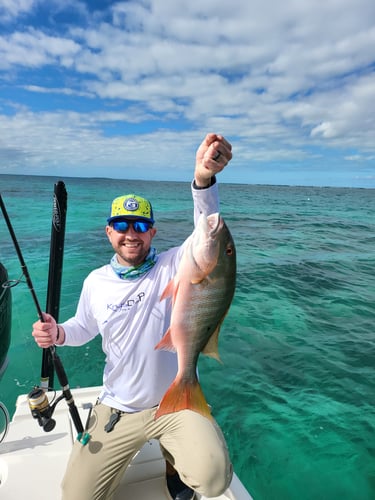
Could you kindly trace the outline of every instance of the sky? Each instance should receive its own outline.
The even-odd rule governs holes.
[[[42,175],[185,181],[190,181],[193,175],[196,148],[209,131],[224,135],[233,144],[233,159],[220,176],[220,182],[357,187],[375,188],[375,0],[136,0],[122,1],[100,0],[0,0],[0,174]]]

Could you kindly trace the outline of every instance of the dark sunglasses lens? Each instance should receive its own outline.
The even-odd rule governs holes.
[[[136,232],[140,233],[144,233],[148,231],[150,227],[150,223],[141,221],[137,221],[133,223],[133,227]]]
[[[112,223],[113,227],[116,231],[122,232],[120,231],[126,231],[129,227],[129,223],[126,221],[117,221]]]
[[[136,233],[144,233],[148,231],[152,225],[148,222],[144,221],[135,221],[131,223]],[[123,221],[115,221],[112,225],[115,230],[120,232],[124,232],[128,230],[130,223],[131,222]]]

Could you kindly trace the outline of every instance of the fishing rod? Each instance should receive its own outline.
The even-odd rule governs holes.
[[[47,293],[46,312],[52,315],[58,324],[63,264],[67,202],[67,192],[63,181],[58,181],[54,186],[51,229],[51,234],[50,253],[48,283]],[[54,368],[50,350],[44,348],[42,356],[41,373],[41,387],[47,390],[53,389],[54,381]]]
[[[63,397],[66,399],[69,409],[70,414],[79,436],[83,434],[84,430],[79,413],[71,393],[67,377],[62,363],[56,352],[55,346],[50,346],[49,349],[56,373],[62,388],[63,396],[56,401],[56,404]],[[47,397],[42,389],[35,387],[29,394],[29,404],[33,417],[38,419],[39,423],[47,433],[53,429],[55,424],[51,417],[56,405],[50,407]],[[32,281],[25,262],[4,203],[0,192],[0,206],[18,257],[22,271],[36,308],[38,316],[41,322],[45,322],[39,302],[33,286]]]
[[[27,285],[32,296],[37,312],[39,319],[44,322],[42,311],[39,304],[31,279],[20,248],[10,220],[4,203],[0,192],[0,207],[2,212],[10,234],[12,240],[20,263],[22,272],[26,280]]]

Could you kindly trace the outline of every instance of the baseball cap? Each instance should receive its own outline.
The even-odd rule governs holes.
[[[127,194],[114,199],[111,206],[110,216],[107,220],[108,224],[114,221],[124,219],[139,219],[154,223],[152,205],[147,199],[134,194]]]

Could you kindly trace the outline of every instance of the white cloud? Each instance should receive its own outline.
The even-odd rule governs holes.
[[[117,168],[124,168],[127,173],[129,168],[143,166],[151,169],[157,166],[161,155],[171,163],[175,150],[169,144],[176,142],[178,134],[167,132],[156,133],[160,140],[159,145],[155,145],[155,138],[147,135],[126,137],[122,136],[108,137],[102,134],[99,125],[104,122],[108,123],[122,119],[129,119],[126,115],[106,113],[88,114],[84,115],[72,112],[67,113],[63,112],[43,113],[36,114],[22,110],[17,115],[10,119],[6,117],[0,117],[0,128],[3,132],[0,147],[0,155],[3,161],[0,167],[9,172],[18,173],[26,164],[28,169],[40,174],[47,174],[61,166],[72,175],[77,167],[104,167],[104,176],[109,164]],[[193,164],[192,152],[197,145],[189,140],[189,134],[184,138],[178,137],[178,151],[185,150],[188,143],[188,153],[182,167]],[[11,153],[5,162],[6,151]],[[132,116],[128,121],[135,120]]]
[[[55,36],[49,36],[40,31],[30,29],[29,31],[23,32],[17,32],[8,36],[4,36],[0,37],[0,69],[7,69],[18,66],[27,67],[42,68],[49,64],[61,64],[65,66],[71,65],[75,54],[80,50],[79,45],[72,40]]]
[[[20,15],[31,11],[32,7],[39,1],[37,0],[0,0],[0,22],[5,22],[10,21],[14,18],[18,17]]]
[[[45,87],[34,85],[24,85],[20,87],[30,92],[45,94],[54,94],[72,96],[78,96],[85,97],[89,98],[94,96],[88,92],[81,91],[77,91],[71,88],[61,87],[62,88]]]
[[[358,155],[369,160],[375,149],[373,138],[375,134],[375,84],[373,48],[375,41],[375,3],[371,0],[327,0],[323,3],[312,0],[286,0],[282,3],[269,0],[234,0],[230,3],[195,0],[183,4],[175,0],[153,0],[113,2],[107,12],[89,12],[90,3],[53,1],[51,5],[50,20],[55,11],[76,9],[81,23],[21,25],[0,37],[0,69],[4,82],[13,83],[15,87],[30,92],[30,98],[15,115],[2,113],[1,124],[13,131],[7,143],[9,148],[22,142],[22,151],[29,151],[34,163],[50,161],[51,153],[38,146],[37,133],[54,130],[51,149],[62,164],[90,158],[117,165],[117,150],[125,155],[130,133],[135,144],[145,138],[141,129],[131,126],[145,124],[145,130],[153,131],[146,138],[155,142],[168,136],[157,127],[173,127],[178,120],[182,123],[169,137],[182,138],[187,147],[191,147],[191,129],[221,131],[237,140],[239,161],[255,160],[261,162],[317,160],[316,150],[327,147],[347,158]],[[47,99],[48,95],[58,98],[56,111],[46,112],[51,103],[32,99]],[[17,134],[26,133],[27,127],[32,127],[33,141],[17,141]],[[14,17],[32,7],[32,1],[16,4]],[[64,141],[68,141],[71,154],[64,150]],[[12,130],[12,120],[18,125]]]

